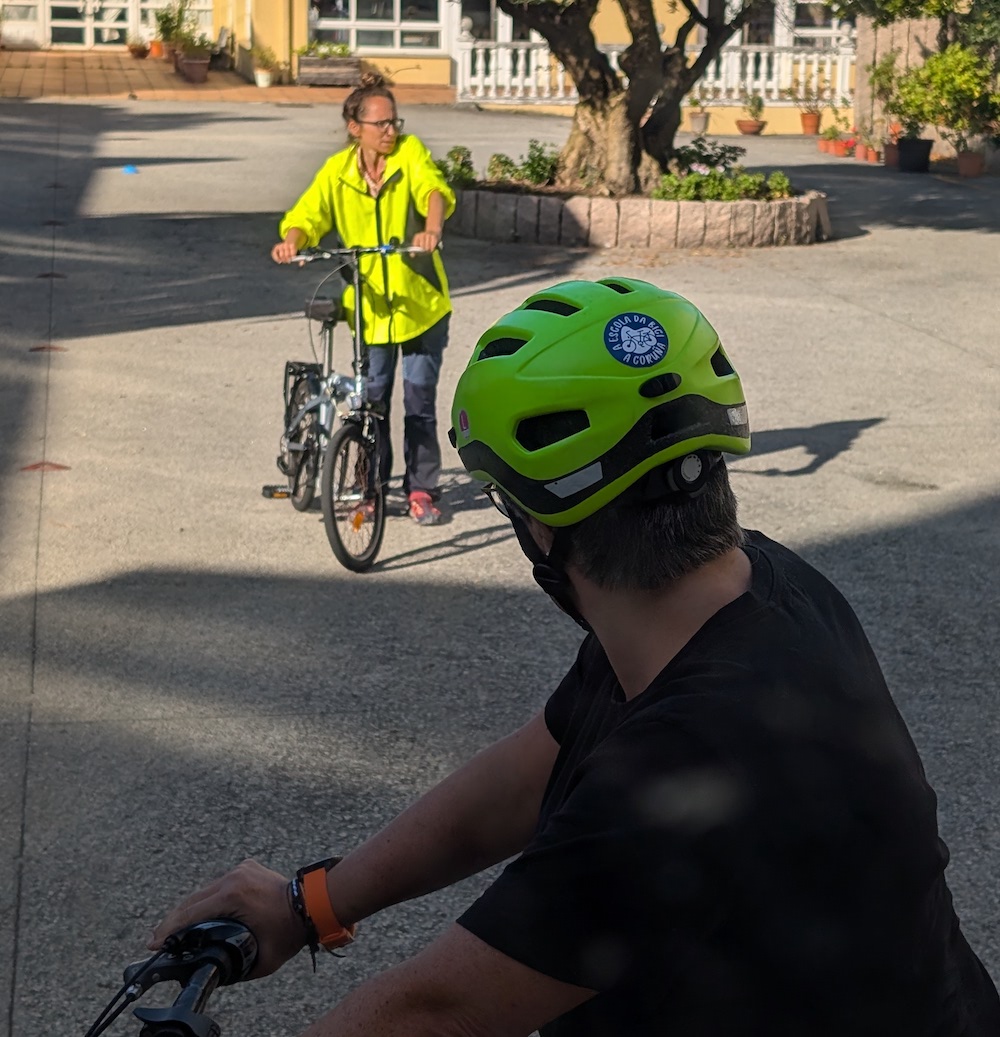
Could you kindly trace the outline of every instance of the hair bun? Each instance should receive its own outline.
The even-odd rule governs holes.
[[[371,70],[366,70],[360,75],[359,85],[361,89],[372,88],[378,88],[386,85],[386,78],[379,72]]]

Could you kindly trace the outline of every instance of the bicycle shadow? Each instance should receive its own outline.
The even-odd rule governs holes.
[[[800,467],[787,469],[772,467],[765,469],[745,467],[741,464],[733,464],[733,468],[741,473],[771,477],[778,476],[799,476],[812,474],[820,468],[840,455],[849,451],[863,432],[884,422],[884,417],[829,422],[808,426],[766,430],[753,433],[751,452],[748,456],[748,461],[767,454],[777,453],[798,448],[804,450],[810,459]]]
[[[507,521],[500,524],[485,528],[459,533],[447,540],[427,544],[377,561],[372,568],[371,572],[390,572],[438,562],[451,557],[467,554],[490,547],[513,537],[513,530]]]

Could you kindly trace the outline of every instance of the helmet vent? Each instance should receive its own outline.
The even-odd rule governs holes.
[[[511,355],[527,344],[527,339],[509,338],[497,338],[488,343],[483,348],[478,357],[479,360],[500,356],[506,356]]]
[[[621,294],[630,294],[635,290],[629,286],[611,281],[602,281],[606,286]]]
[[[712,355],[710,363],[716,375],[722,377],[734,374],[734,369],[728,359],[721,347]]]
[[[581,409],[534,416],[520,421],[516,433],[516,439],[525,450],[534,451],[553,445],[589,428],[590,424],[587,414]]]
[[[565,316],[569,316],[574,314],[580,312],[580,308],[569,303],[558,300],[544,299],[536,299],[525,306],[524,309],[531,310],[543,311]]]
[[[675,373],[667,373],[652,378],[643,383],[639,390],[640,395],[646,398],[654,398],[670,393],[681,385],[681,377]]]

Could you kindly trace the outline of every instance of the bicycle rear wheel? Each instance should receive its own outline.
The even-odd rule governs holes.
[[[378,474],[377,428],[371,422],[371,435],[366,434],[360,423],[348,420],[332,437],[327,448],[321,479],[321,501],[326,532],[335,557],[346,568],[355,572],[366,572],[373,565],[381,545],[385,524],[385,500]]]
[[[299,511],[309,510],[315,495],[321,452],[318,431],[317,411],[313,409],[304,416],[295,429],[288,433],[289,447],[293,444],[298,449],[288,449],[287,466],[290,499],[294,508]],[[315,393],[314,384],[307,378],[301,378],[294,387],[289,408],[289,418],[297,413]]]

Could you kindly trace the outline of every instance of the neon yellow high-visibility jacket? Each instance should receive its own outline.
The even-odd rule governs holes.
[[[327,159],[310,186],[278,225],[281,239],[292,226],[298,228],[307,235],[303,247],[316,247],[324,236],[335,229],[344,247],[410,242],[414,234],[423,231],[430,193],[437,190],[445,198],[445,218],[455,210],[455,196],[423,143],[414,135],[400,135],[392,152],[386,158],[383,185],[377,198],[372,197],[358,164],[356,142]],[[401,343],[417,337],[451,311],[447,280],[439,252],[429,254],[362,257],[363,337],[369,345]],[[342,298],[352,327],[354,322],[353,291],[349,285]]]

